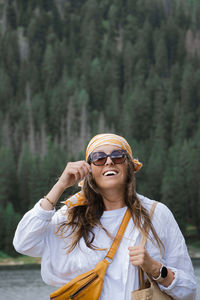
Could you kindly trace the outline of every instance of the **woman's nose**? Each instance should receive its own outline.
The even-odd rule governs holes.
[[[105,164],[105,165],[114,164],[111,158],[109,157],[108,156]]]

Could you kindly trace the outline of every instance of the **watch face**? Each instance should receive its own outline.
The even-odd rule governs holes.
[[[162,278],[166,278],[168,274],[168,269],[164,266],[163,265],[161,272],[161,276]]]

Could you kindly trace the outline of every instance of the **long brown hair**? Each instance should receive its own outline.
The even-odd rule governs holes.
[[[67,246],[69,254],[79,243],[80,239],[83,238],[87,246],[88,247],[94,250],[103,250],[96,247],[92,244],[94,240],[95,236],[93,230],[93,228],[97,226],[100,227],[111,237],[108,231],[100,224],[100,219],[105,209],[103,199],[93,178],[90,172],[84,180],[83,190],[87,201],[87,205],[83,206],[77,206],[72,208],[67,211],[67,221],[61,224],[57,230],[56,234],[61,237],[71,237],[71,242],[70,246]],[[150,238],[154,244],[156,240],[156,242],[160,250],[162,251],[163,244],[158,236],[150,219],[149,212],[142,205],[139,199],[136,194],[135,187],[136,187],[134,171],[134,166],[131,157],[127,154],[127,175],[125,193],[124,197],[126,206],[130,209],[133,221],[138,230],[146,236]],[[155,241],[150,236],[149,232],[152,232]],[[67,232],[70,227],[70,233]]]

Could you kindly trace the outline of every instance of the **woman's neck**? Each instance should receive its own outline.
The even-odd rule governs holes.
[[[121,194],[111,191],[113,192],[107,192],[109,191],[102,193],[103,200],[105,208],[106,211],[111,210],[118,209],[123,207],[126,206],[124,199],[124,194],[119,195]]]

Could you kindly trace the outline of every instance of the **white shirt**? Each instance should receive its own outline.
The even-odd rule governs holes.
[[[66,245],[70,243],[69,237],[64,239],[56,236],[55,231],[58,225],[65,221],[66,206],[58,210],[46,211],[40,205],[40,200],[31,210],[26,213],[18,225],[13,242],[16,251],[23,254],[36,257],[42,257],[41,268],[41,274],[45,283],[59,287],[65,284],[75,277],[94,268],[97,263],[104,258],[108,250],[96,251],[88,248],[85,244],[82,238],[79,245],[69,254],[67,254]],[[183,236],[170,210],[163,203],[158,203],[155,210],[152,221],[156,231],[165,246],[165,252],[161,259],[159,248],[148,239],[146,247],[151,257],[157,261],[160,261],[174,272],[175,278],[170,286],[166,287],[159,285],[161,289],[174,298],[178,300],[195,300],[197,286],[193,268],[185,243]],[[129,262],[128,247],[141,244],[141,237],[131,218],[127,227],[119,247],[113,261],[107,268],[100,300],[131,300],[131,291],[138,289],[138,283],[137,269]],[[123,218],[126,207],[120,209],[104,212],[100,220],[103,226],[110,232],[113,237],[115,236]],[[93,244],[101,248],[110,248],[112,241],[104,231],[99,228],[94,228],[95,238]],[[150,212],[153,201],[145,197],[138,195],[144,207]]]

